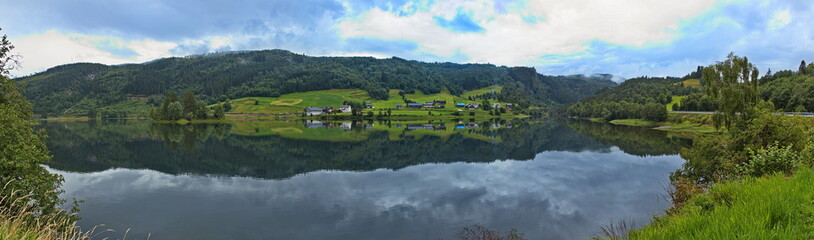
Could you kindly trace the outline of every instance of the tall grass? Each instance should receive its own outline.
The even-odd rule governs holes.
[[[610,224],[601,226],[598,229],[598,235],[592,237],[591,239],[597,239],[618,240],[627,239],[629,234],[632,230],[636,228],[636,224],[631,220],[627,220],[623,219],[615,222],[611,222]]]
[[[688,201],[681,209],[665,217],[658,218],[650,225],[642,229],[631,232],[628,239],[814,239],[814,172],[810,169],[802,169],[790,178],[780,173],[760,178],[752,178],[722,183],[711,187],[707,193],[697,195]]]
[[[14,240],[18,239],[31,240],[74,240],[91,239],[94,228],[87,232],[80,231],[75,224],[75,220],[73,215],[61,210],[54,213],[43,213],[31,208],[31,195],[25,195],[18,191],[8,191],[12,194],[0,196],[0,239],[7,240]],[[7,188],[6,184],[3,189]]]

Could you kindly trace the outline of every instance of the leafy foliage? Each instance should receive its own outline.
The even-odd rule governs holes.
[[[653,77],[640,77],[636,78],[628,79],[617,87],[604,89],[591,96],[585,98],[582,102],[595,102],[599,101],[618,102],[627,102],[643,104],[651,102],[656,102],[664,104],[668,103],[672,100],[670,96],[676,96],[687,95],[691,93],[699,92],[699,90],[681,85],[680,82],[684,79],[669,77],[665,78]]]
[[[60,188],[63,178],[59,175],[50,173],[40,165],[49,161],[51,157],[44,142],[44,132],[34,130],[35,123],[32,119],[31,104],[21,95],[12,81],[4,76],[0,76],[0,184],[7,184],[0,193],[3,196],[11,196],[11,191],[21,191],[25,196],[30,194],[31,207],[37,211],[52,213],[58,211],[58,205],[65,202],[57,197],[61,192]]]
[[[57,205],[65,202],[58,197],[63,179],[60,175],[50,173],[40,165],[52,159],[44,142],[45,134],[41,131],[35,131],[31,105],[18,90],[16,84],[11,80],[4,76],[9,70],[9,61],[13,61],[11,54],[13,47],[4,34],[0,41],[0,184],[4,184],[0,191],[0,197],[23,196],[28,202],[27,207],[34,212],[39,212],[43,214],[62,214]],[[9,202],[3,201],[1,208],[9,208]]]
[[[693,143],[692,148],[682,150],[681,156],[687,160],[682,170],[678,171],[675,175],[684,177],[702,183],[714,182],[739,177],[743,172],[738,169],[745,165],[750,165],[749,161],[753,160],[755,155],[765,153],[763,149],[769,149],[773,147],[783,149],[788,148],[792,151],[803,152],[811,143],[809,136],[810,129],[804,128],[808,124],[799,119],[773,114],[770,104],[764,104],[759,105],[754,117],[742,125],[742,129],[730,133],[730,137],[718,137],[714,138],[708,137],[696,139]],[[783,161],[797,161],[797,159],[786,159]]]
[[[701,81],[705,84],[705,93],[712,98],[719,101],[717,111],[713,118],[714,123],[716,127],[723,126],[731,130],[738,129],[738,125],[746,124],[744,123],[754,116],[753,107],[759,102],[758,81],[758,69],[744,57],[739,57],[730,52],[725,61],[716,63],[704,69]]]
[[[205,102],[197,100],[197,97],[190,91],[188,90],[184,92],[184,98],[179,100],[176,93],[172,92],[165,96],[160,106],[151,108],[150,113],[151,120],[163,120],[174,121],[182,119],[192,120],[193,119],[206,119],[210,117],[208,109]],[[224,107],[221,103],[214,107],[214,113],[211,117],[218,119],[223,119],[225,116]]]
[[[7,75],[10,71],[19,66],[19,56],[11,54],[14,47],[8,39],[6,35],[3,35],[0,39],[0,75]],[[0,27],[0,32],[2,29]]]
[[[780,78],[771,81],[761,87],[761,97],[774,103],[777,107],[782,109],[785,111],[814,111],[814,76],[810,75],[795,74],[790,76]]]
[[[673,106],[674,111],[715,111],[718,107],[718,101],[702,93],[694,93],[682,99],[680,103]]]
[[[667,114],[665,104],[671,102],[674,95],[684,95],[700,91],[699,90],[681,85],[682,78],[658,78],[642,77],[627,80],[617,87],[604,89],[594,95],[587,97],[579,102],[568,107],[567,111],[570,116],[589,118],[601,118],[607,121],[618,119],[639,118],[655,121],[665,121]]]
[[[766,149],[760,149],[753,153],[750,160],[741,166],[739,169],[742,175],[746,175],[758,177],[768,174],[779,172],[785,173],[787,174],[797,167],[800,155],[789,146],[783,147],[772,146]]]

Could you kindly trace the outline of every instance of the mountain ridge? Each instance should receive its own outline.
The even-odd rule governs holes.
[[[455,95],[492,85],[501,85],[505,87],[497,97],[502,100],[526,106],[551,107],[575,102],[604,88],[619,85],[608,75],[594,75],[550,76],[537,73],[536,69],[528,67],[510,67],[487,64],[430,63],[393,57],[385,59],[369,57],[313,57],[278,49],[268,50],[233,52],[201,56],[164,58],[138,64],[107,65],[95,63],[73,63],[53,67],[43,72],[15,79],[26,87],[25,95],[33,102],[35,113],[49,115],[63,115],[67,109],[81,108],[73,114],[81,114],[91,109],[118,106],[136,96],[142,97],[142,104],[157,104],[157,100],[150,97],[173,91],[193,90],[204,102],[211,103],[243,97],[275,97],[282,94],[317,90],[358,88],[368,92],[373,99],[390,99],[389,89],[401,89],[408,94],[417,90],[430,94],[445,91]]]

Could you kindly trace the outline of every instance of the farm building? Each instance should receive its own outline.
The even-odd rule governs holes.
[[[350,113],[352,111],[352,107],[349,105],[341,105],[339,111],[342,113]]]
[[[304,114],[308,116],[320,115],[324,114],[324,112],[322,108],[314,107],[306,107],[304,110]]]
[[[422,106],[422,104],[418,103],[408,103],[407,106],[407,108],[421,108]]]

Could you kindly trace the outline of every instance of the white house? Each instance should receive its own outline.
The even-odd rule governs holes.
[[[341,105],[339,111],[340,109],[340,112],[344,113],[348,113],[352,111],[352,107],[349,105]]]

